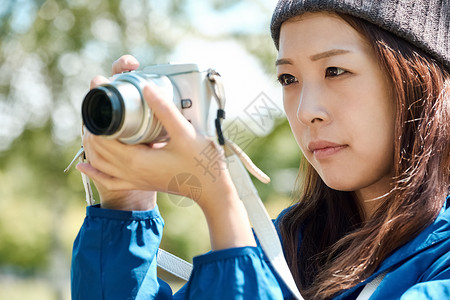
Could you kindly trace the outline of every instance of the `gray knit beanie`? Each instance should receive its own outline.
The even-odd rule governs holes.
[[[279,42],[280,30],[282,23],[290,18],[306,12],[321,11],[332,11],[352,15],[370,22],[406,40],[420,49],[429,54],[439,62],[443,64],[450,70],[450,0],[279,0],[272,17],[271,26],[271,32],[276,48],[279,49]]]

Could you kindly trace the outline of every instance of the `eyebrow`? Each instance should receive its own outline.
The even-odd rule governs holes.
[[[288,64],[291,65],[294,63],[289,59],[283,58],[280,59],[277,59],[275,63],[275,66],[284,65]]]
[[[342,55],[350,52],[352,51],[341,49],[334,49],[316,54],[313,55],[309,57],[311,61],[315,61],[326,58],[338,55]],[[285,58],[280,58],[282,59],[277,59],[275,63],[275,66],[284,65],[289,64],[287,65],[291,65],[293,64],[292,60]]]
[[[321,59],[333,56],[346,54],[350,52],[349,50],[339,49],[333,49],[331,50],[330,50],[320,53],[310,56],[310,58],[312,61],[316,61]]]

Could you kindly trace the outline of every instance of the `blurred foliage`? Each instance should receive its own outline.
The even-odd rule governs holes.
[[[81,101],[89,86],[90,79],[99,74],[110,74],[110,63],[126,52],[136,56],[143,66],[157,62],[168,62],[174,45],[185,35],[206,36],[193,25],[195,17],[190,7],[200,1],[176,0],[159,1],[141,0],[104,1],[100,0],[3,0],[0,11],[0,299],[13,299],[10,288],[1,288],[11,283],[8,279],[10,274],[42,279],[47,282],[44,299],[68,299],[68,280],[72,243],[83,220],[85,206],[84,193],[79,172],[62,173],[79,146],[80,110]],[[273,178],[273,183],[267,186],[256,183],[261,195],[273,216],[290,202],[288,188],[279,189],[283,182],[292,182],[300,158],[286,121],[277,121],[274,131],[265,137],[255,138],[245,150],[259,166]],[[207,227],[197,206],[179,207],[165,195],[161,195],[159,204],[166,222],[163,247],[189,260],[196,255],[208,250],[209,246]],[[233,7],[244,4],[257,7],[267,15],[267,26],[258,33],[239,30],[217,35],[212,39],[233,38],[260,60],[266,72],[273,75],[274,50],[268,32],[268,25],[272,6],[257,0],[239,1],[214,0],[206,4],[213,13],[232,12]],[[32,299],[40,299],[37,294]],[[34,280],[31,286],[38,284]]]
[[[245,150],[257,164],[271,179],[271,183],[265,185],[257,180],[253,180],[261,196],[264,201],[277,200],[277,198],[290,197],[295,181],[301,156],[297,145],[292,135],[289,124],[286,120],[279,120],[270,134],[264,137],[257,138]]]

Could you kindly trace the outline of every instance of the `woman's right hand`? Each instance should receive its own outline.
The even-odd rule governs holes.
[[[147,194],[137,190],[157,191],[176,194],[192,198],[202,209],[209,227],[212,249],[216,250],[234,247],[254,246],[255,242],[245,208],[235,188],[227,167],[223,151],[213,140],[195,129],[172,102],[165,100],[156,84],[149,82],[142,90],[143,98],[156,117],[161,122],[170,138],[164,146],[157,149],[154,145],[146,145],[142,144],[130,145],[90,134],[85,134],[84,141],[86,154],[90,163],[78,164],[77,169],[92,178],[101,190],[102,196],[102,206],[119,209],[135,209],[156,204],[156,198],[146,199]],[[137,69],[137,61],[126,55],[113,64],[114,73]],[[108,82],[100,76],[93,79],[93,86]],[[192,183],[184,184],[188,177],[197,181],[194,193]],[[204,155],[213,160],[210,165],[204,165]],[[171,184],[175,180],[175,187]]]
[[[152,191],[133,190],[113,191],[93,180],[99,194],[102,208],[125,210],[149,210],[154,208],[156,204],[156,192]],[[132,55],[124,55],[114,62],[112,66],[112,73],[115,74],[136,70],[139,66],[139,62]],[[101,160],[101,153],[96,153],[91,144],[95,140],[91,138],[92,134],[86,129],[84,129],[83,140],[83,144],[88,162],[92,159]],[[102,76],[97,76],[90,81],[90,90],[100,85],[109,83],[110,80]]]

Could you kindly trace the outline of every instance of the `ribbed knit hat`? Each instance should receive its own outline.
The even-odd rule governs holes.
[[[272,17],[271,28],[271,32],[276,48],[279,49],[279,42],[280,30],[282,23],[290,18],[306,12],[323,11],[331,11],[348,14],[368,21],[404,39],[434,57],[437,61],[443,63],[450,71],[450,0],[279,0]]]

